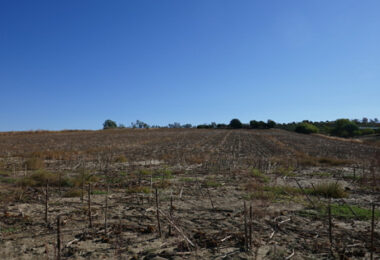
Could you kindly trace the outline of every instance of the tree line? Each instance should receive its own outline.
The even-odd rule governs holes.
[[[235,118],[230,121],[229,124],[219,123],[202,124],[194,126],[191,124],[181,124],[177,122],[166,125],[168,126],[151,125],[139,120],[132,122],[128,128],[149,129],[150,128],[187,128],[210,129],[268,129],[277,128],[304,134],[318,133],[342,137],[352,137],[380,133],[380,123],[377,118],[371,119],[365,117],[361,120],[357,119],[339,119],[332,121],[314,121],[305,120],[301,122],[281,123],[277,123],[269,118],[266,122],[262,121],[252,120],[248,123],[242,123],[239,119]],[[103,129],[108,129],[127,128],[124,124],[118,124],[114,121],[109,119],[103,123]]]

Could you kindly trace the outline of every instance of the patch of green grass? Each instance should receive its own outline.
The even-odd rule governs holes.
[[[256,168],[252,168],[251,171],[251,176],[255,178],[257,180],[263,183],[268,183],[270,180],[270,178],[263,173],[258,169]]]
[[[347,220],[353,219],[366,221],[372,219],[372,210],[368,208],[359,207],[355,205],[349,206],[345,204],[342,205],[338,204],[331,204],[331,216],[337,218]],[[299,211],[298,214],[305,217],[313,217],[322,218],[327,217],[328,213],[328,209],[326,205],[325,206],[321,206],[313,210],[309,209]],[[375,219],[378,220],[380,219],[380,210],[375,210]]]
[[[264,186],[263,189],[265,191],[274,193],[277,196],[284,196],[293,195],[297,195],[302,193],[299,188],[294,187],[290,186]]]
[[[17,179],[10,177],[6,177],[4,178],[0,178],[0,182],[3,183],[8,184],[12,184],[17,183]]]
[[[207,179],[205,182],[206,186],[208,187],[217,188],[215,187],[220,187],[221,185],[221,183],[214,179]]]
[[[0,228],[0,232],[3,234],[7,234],[17,232],[18,230],[17,228],[13,227],[9,227],[7,228]]]
[[[159,172],[158,172],[161,177],[162,175],[165,179],[169,179],[173,178],[173,173],[170,169],[166,168],[162,168],[164,169],[159,170]]]
[[[7,177],[11,175],[11,172],[5,171],[0,171],[0,177]]]
[[[153,174],[151,170],[147,169],[140,169],[138,172],[139,175],[144,176],[149,176]]]
[[[185,183],[191,182],[195,182],[195,179],[190,177],[183,177],[178,180],[181,182],[187,182]]]
[[[298,188],[290,186],[281,186],[257,185],[257,184],[253,186],[255,187],[251,187],[250,192],[245,196],[249,199],[257,199],[268,200],[272,201],[276,199],[280,200],[289,199],[289,197],[292,197],[301,194],[301,192]]]
[[[143,193],[147,194],[151,193],[151,191],[150,187],[144,186],[131,186],[133,187],[129,187],[126,189],[126,193],[128,194],[139,193]]]
[[[153,173],[153,180],[155,181],[159,181],[159,180],[163,181],[166,180],[171,179],[173,178],[173,174],[171,170],[167,168],[163,168],[159,169]]]
[[[363,208],[354,205],[350,206],[355,215],[350,210],[349,206],[345,205],[332,204],[331,207],[331,212],[333,216],[341,218],[348,219],[354,218],[362,220],[370,220],[372,215],[372,213],[371,209]],[[379,219],[380,217],[380,210],[375,210],[375,219]]]
[[[250,200],[254,199],[255,200],[260,200],[273,201],[276,197],[274,193],[273,192],[269,192],[262,190],[257,190],[249,193],[245,196],[244,195],[245,199]]]
[[[106,191],[98,190],[93,190],[92,189],[91,194],[96,195],[100,195],[107,194],[107,192]]]
[[[283,166],[276,168],[276,169],[273,173],[277,175],[284,176],[292,177],[296,175],[294,172],[294,169],[291,167],[282,167]]]
[[[127,175],[127,172],[120,172],[119,175],[121,177],[127,177],[128,173]]]

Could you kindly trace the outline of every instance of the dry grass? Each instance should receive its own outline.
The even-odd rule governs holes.
[[[29,186],[34,187],[45,186],[47,182],[50,186],[60,186],[64,187],[73,186],[73,182],[71,178],[64,176],[59,177],[59,175],[54,173],[49,172],[45,170],[39,170],[37,171],[32,173],[27,176],[22,178],[18,180],[18,182],[21,186],[25,187]]]
[[[44,160],[37,157],[32,157],[34,158],[27,159],[24,163],[24,167],[25,167],[29,170],[36,170],[44,168],[45,165]]]
[[[317,196],[321,196],[327,198],[344,198],[348,196],[347,192],[344,190],[340,184],[331,182],[329,183],[324,183],[316,185],[315,185],[313,189],[308,189],[309,193],[312,195]]]

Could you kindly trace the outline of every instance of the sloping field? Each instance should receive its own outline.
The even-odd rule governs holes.
[[[21,133],[9,134],[3,133],[0,137],[0,156],[18,156],[23,157],[40,156],[46,159],[72,158],[76,155],[80,155],[92,157],[105,151],[123,155],[129,160],[136,160],[140,161],[154,159],[163,160],[167,163],[175,163],[179,160],[191,163],[195,160],[201,161],[218,160],[222,158],[226,160],[243,161],[255,160],[261,158],[281,157],[296,160],[305,156],[320,157],[326,157],[355,160],[365,160],[373,157],[380,149],[356,142],[336,140],[318,135],[306,135],[280,130],[224,130],[170,129],[132,130],[119,130],[98,131]]]
[[[0,259],[129,259],[354,259],[370,259],[372,253],[375,260],[380,256],[380,200],[380,148],[359,142],[316,135],[304,135],[275,129],[268,130],[132,129],[126,130],[0,133]]]

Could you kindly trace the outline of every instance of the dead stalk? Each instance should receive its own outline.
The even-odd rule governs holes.
[[[310,203],[311,203],[314,208],[315,208],[315,204],[314,203],[310,198],[306,192],[305,192],[303,188],[298,181],[298,180],[295,179],[296,182],[302,192],[307,198]]]
[[[169,216],[172,220],[173,217],[173,199],[172,194],[170,198],[170,203]],[[171,234],[172,232],[171,225],[169,222],[169,233],[168,231],[169,236],[173,235]]]
[[[329,231],[329,236],[330,248],[331,253],[332,251],[333,243],[332,228],[332,224],[331,207],[331,198],[329,198],[328,209],[328,214],[329,228],[328,233]]]
[[[109,187],[109,183],[107,179],[107,190],[105,200],[105,235],[107,236],[108,220],[108,203]]]
[[[246,203],[244,200],[244,245],[245,251],[248,251],[248,235],[247,218],[247,214]]]
[[[252,227],[253,217],[252,208],[252,204],[250,204],[250,209],[249,224],[249,247],[252,248]]]
[[[159,236],[160,238],[162,234],[161,231],[160,218],[159,211],[158,196],[158,192],[156,187],[155,191],[155,195],[156,207],[156,214],[157,220],[158,230]]]
[[[48,181],[46,181],[45,194],[45,222],[47,225],[48,221]]]
[[[206,189],[211,205],[213,210],[214,210],[214,205],[213,201],[211,197],[211,195],[207,186]]]
[[[374,230],[375,224],[374,226],[375,220],[374,222],[375,218],[375,204],[373,201],[372,205],[372,209],[371,226],[371,250],[370,259],[373,260],[373,254],[375,250],[374,245]]]
[[[89,182],[88,187],[88,212],[89,224],[89,228],[92,228],[92,222],[91,207],[91,185]]]
[[[60,215],[58,215],[57,218],[57,260],[60,260],[61,258],[61,237],[60,230],[61,232],[60,227]]]

